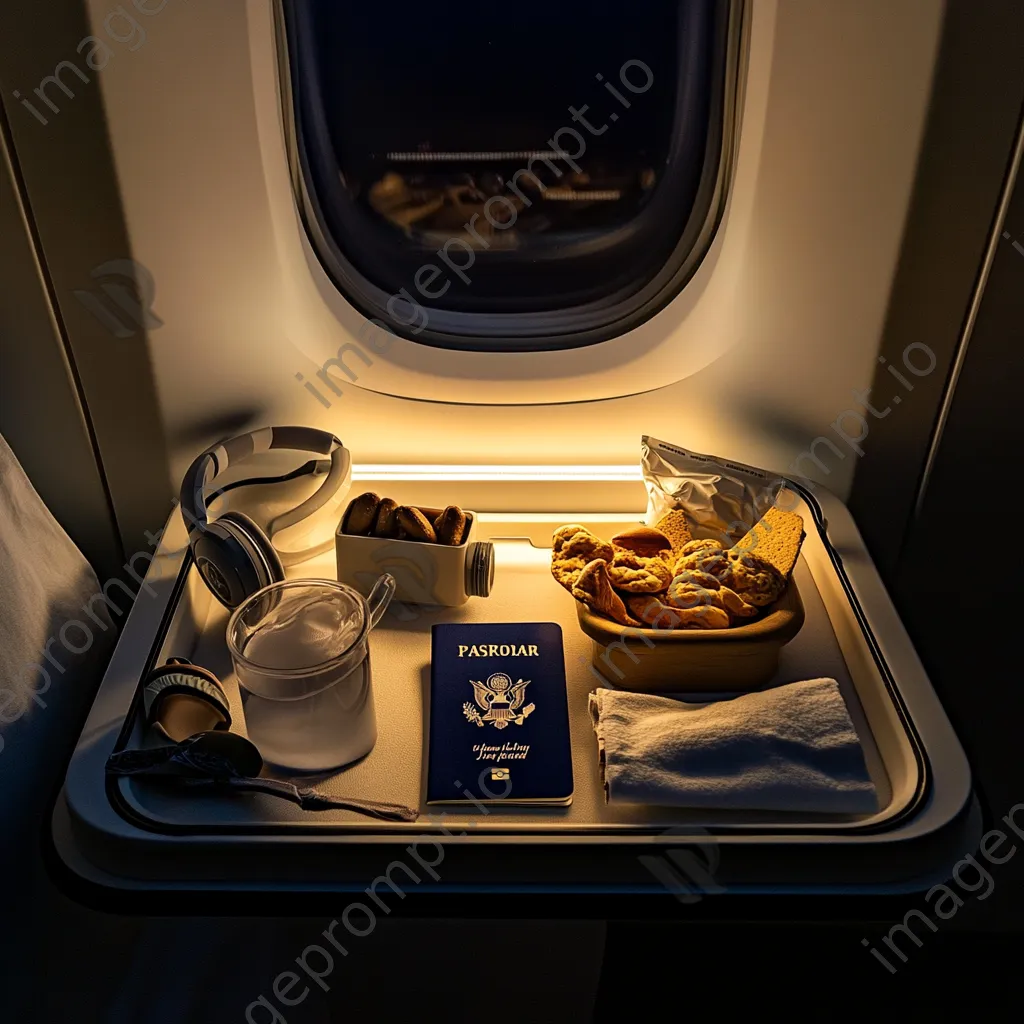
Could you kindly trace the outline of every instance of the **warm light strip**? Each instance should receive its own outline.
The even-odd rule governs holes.
[[[451,480],[474,481],[569,481],[573,480],[638,482],[642,480],[641,468],[630,465],[514,465],[504,466],[500,465],[380,464],[353,465],[353,480],[384,480],[447,481]]]

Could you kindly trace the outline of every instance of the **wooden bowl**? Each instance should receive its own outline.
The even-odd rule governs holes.
[[[623,626],[595,613],[584,603],[576,601],[580,627],[593,641],[592,664],[608,682],[621,689],[646,692],[735,692],[756,690],[767,684],[777,672],[780,649],[795,636],[804,622],[804,610],[796,583],[791,580],[781,597],[757,619],[747,624],[718,630],[672,630]]]

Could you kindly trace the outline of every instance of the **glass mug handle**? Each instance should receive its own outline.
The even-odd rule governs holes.
[[[384,573],[376,581],[367,598],[369,629],[374,628],[377,624],[389,605],[396,591],[396,581],[390,573]]]

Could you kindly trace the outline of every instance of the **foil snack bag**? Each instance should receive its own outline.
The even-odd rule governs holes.
[[[786,499],[778,500],[787,483],[782,477],[757,468],[713,456],[697,453],[644,435],[641,446],[643,477],[648,499],[645,523],[653,526],[667,511],[681,508],[687,513],[693,537],[697,539],[712,538],[729,547],[742,537],[774,503],[785,509],[793,507]]]

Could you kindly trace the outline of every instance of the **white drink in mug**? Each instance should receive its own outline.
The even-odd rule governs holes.
[[[383,574],[367,598],[351,587],[329,580],[297,580],[273,584],[247,599],[233,614],[228,624],[227,639],[240,691],[247,733],[268,763],[296,771],[320,772],[338,768],[368,754],[377,738],[368,642],[369,634],[385,610],[396,588],[392,576]]]

